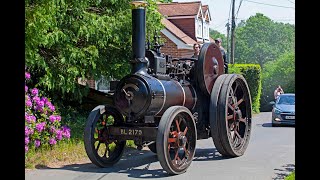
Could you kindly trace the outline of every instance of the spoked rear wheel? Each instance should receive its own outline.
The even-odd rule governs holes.
[[[225,74],[218,78],[214,86],[211,94],[210,109],[210,124],[212,136],[215,145],[217,149],[222,155],[231,157],[235,157],[243,155],[248,145],[249,139],[250,139],[251,127],[252,110],[250,92],[246,81],[241,75],[235,74]]]
[[[108,105],[100,105],[93,109],[89,115],[85,129],[84,134],[84,143],[86,152],[88,156],[92,163],[100,167],[107,167],[111,166],[119,161],[123,153],[124,148],[127,141],[121,141],[109,139],[109,133],[106,126],[111,126],[116,125],[124,121],[122,115],[118,112],[116,108]]]
[[[172,106],[166,110],[161,118],[160,123],[158,127],[158,131],[156,143],[157,155],[160,163],[163,168],[168,174],[172,175],[184,173],[190,165],[194,156],[196,144],[197,136],[195,122],[191,113],[186,107],[180,106]]]

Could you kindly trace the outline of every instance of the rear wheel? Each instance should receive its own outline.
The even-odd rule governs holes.
[[[250,138],[251,128],[252,110],[250,92],[246,81],[241,75],[235,74],[225,74],[217,79],[218,84],[217,82],[214,86],[211,94],[210,109],[210,124],[212,136],[215,145],[220,154],[231,157],[235,157],[243,155],[247,147]]]
[[[196,144],[197,136],[195,122],[191,113],[186,107],[180,106],[172,106],[166,110],[161,118],[160,123],[158,127],[158,132],[156,142],[157,155],[160,163],[163,168],[168,174],[172,175],[184,173],[190,165],[194,156]]]

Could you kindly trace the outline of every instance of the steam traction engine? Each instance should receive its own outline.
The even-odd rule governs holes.
[[[160,51],[161,44],[154,43],[153,48],[145,47],[145,33],[146,1],[132,1],[132,41],[133,59],[131,60],[132,68],[131,74],[127,75],[118,82],[113,98],[113,104],[100,105],[93,109],[89,115],[84,133],[85,150],[91,162],[100,167],[108,167],[118,162],[122,156],[127,140],[133,140],[140,151],[143,146],[148,146],[151,151],[156,153],[161,165],[166,172],[172,175],[184,173],[190,165],[194,156],[196,148],[196,140],[212,138],[218,152],[224,156],[235,157],[243,155],[248,145],[251,129],[251,99],[248,86],[243,76],[236,74],[224,74],[222,56],[218,46],[214,43],[206,43],[201,47],[199,58],[183,58],[177,59],[164,56]]]

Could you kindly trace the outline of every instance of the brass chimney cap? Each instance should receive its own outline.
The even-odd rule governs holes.
[[[134,1],[130,2],[131,6],[131,9],[145,8],[147,6],[147,2],[146,1],[132,0]]]

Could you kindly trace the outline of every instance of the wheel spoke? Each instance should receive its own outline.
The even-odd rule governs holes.
[[[241,122],[246,123],[246,119],[244,118],[239,118],[239,122]]]
[[[179,149],[178,151],[178,147],[175,151],[175,155],[174,160],[175,160],[177,161],[178,157],[180,159],[178,155]]]
[[[234,92],[232,88],[231,87],[230,92],[229,97],[230,95],[233,101],[233,104],[236,102],[235,97],[235,93],[234,95],[235,90]],[[235,106],[233,106],[233,107],[234,107]]]
[[[244,97],[243,97],[236,103],[237,105],[235,106],[239,106],[239,104],[240,104],[244,101]]]
[[[186,127],[183,133],[184,133],[185,137],[188,130],[188,127]]]
[[[96,148],[96,151],[98,151],[100,146],[100,142],[99,142]]]
[[[106,155],[109,149],[109,147],[107,143],[105,143],[106,147],[103,157],[108,157]]]
[[[236,131],[234,131],[237,137],[241,139],[242,139],[242,138],[238,132],[239,131],[234,130]]]
[[[227,117],[227,121],[228,120],[234,119],[234,115],[232,114],[233,115],[228,115]]]
[[[185,146],[183,146],[184,152],[185,152],[188,157],[189,155],[189,153]]]
[[[178,120],[177,119],[175,120],[178,132],[180,132],[180,129]]]
[[[228,103],[228,107],[233,111],[234,111],[234,109],[233,105],[232,105]]]

